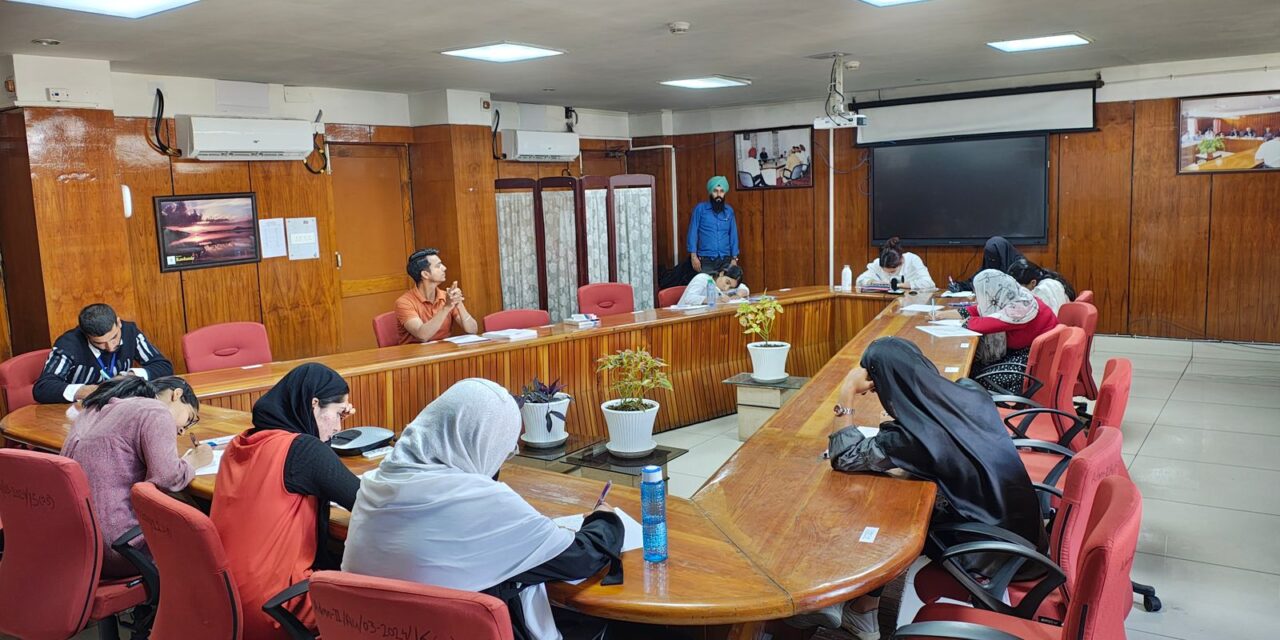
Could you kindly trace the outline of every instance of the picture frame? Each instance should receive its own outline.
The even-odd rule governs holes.
[[[261,258],[261,244],[259,234],[256,195],[251,192],[208,194],[153,197],[153,203],[161,273],[259,262]]]
[[[731,180],[736,189],[751,190],[789,188],[810,188],[814,185],[813,170],[813,128],[809,126],[738,131],[734,133],[735,172]]]
[[[1280,91],[1224,94],[1179,98],[1175,134],[1177,173],[1183,175],[1252,172],[1280,170]]]

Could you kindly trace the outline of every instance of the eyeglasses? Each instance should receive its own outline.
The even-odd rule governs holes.
[[[190,417],[186,423],[181,429],[179,433],[185,432],[195,425],[200,421],[200,417],[198,413],[193,409],[191,413]]]

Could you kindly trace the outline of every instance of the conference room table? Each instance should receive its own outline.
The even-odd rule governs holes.
[[[908,297],[838,293],[822,287],[779,292],[785,310],[778,328],[789,340],[812,339],[819,345],[792,342],[792,354],[804,354],[790,365],[813,378],[735,452],[691,499],[668,497],[669,559],[664,563],[645,563],[639,550],[623,553],[625,582],[603,587],[596,576],[577,585],[549,584],[552,600],[559,605],[604,618],[673,625],[714,626],[726,638],[755,638],[763,636],[765,623],[854,598],[882,586],[905,571],[922,550],[936,490],[932,483],[881,474],[834,472],[823,458],[840,388],[870,342],[882,336],[899,336],[916,343],[949,379],[967,376],[977,338],[937,338],[916,328],[929,323],[928,313],[903,311],[905,305],[930,301],[930,294]],[[429,390],[397,389],[397,393],[429,400],[445,382],[396,375],[407,367],[431,366],[449,377],[474,375],[511,380],[511,363],[546,363],[562,356],[538,352],[565,347],[579,352],[583,340],[609,349],[579,354],[577,362],[591,369],[596,356],[627,346],[667,349],[685,364],[671,366],[687,375],[673,393],[659,395],[664,411],[683,403],[669,396],[701,391],[702,378],[726,367],[748,368],[733,351],[746,352],[742,345],[687,345],[715,366],[698,367],[667,342],[674,333],[708,331],[729,342],[727,323],[735,310],[723,308],[696,314],[659,309],[579,333],[558,327],[541,328],[538,340],[460,347],[451,344],[417,345],[319,358],[351,378],[366,376],[402,384],[415,379]],[[190,430],[201,440],[238,433],[250,427],[250,416],[243,409],[217,405],[216,399],[257,394],[296,363],[277,363],[253,369],[192,374],[203,401],[200,422]],[[601,491],[598,481],[507,463],[499,477],[544,514],[553,517],[588,512]],[[52,451],[59,450],[70,426],[66,405],[34,405],[17,410],[0,421],[0,433],[9,440]],[[870,393],[853,403],[859,425],[875,426],[885,418],[877,397]],[[634,516],[640,515],[638,489],[614,487],[609,502]],[[215,492],[215,475],[198,476],[187,491],[206,500]],[[334,508],[330,528],[335,537],[344,540],[350,513]],[[364,473],[378,464],[359,456],[344,459],[354,473]],[[712,398],[708,390],[677,421],[701,415],[693,406]],[[718,381],[709,386],[727,397],[725,406],[732,411],[732,394]],[[494,366],[493,371],[472,371],[470,359]],[[841,341],[819,364],[804,360],[820,358],[833,341]],[[178,438],[179,451],[190,447],[187,435]],[[538,366],[522,364],[519,375]],[[371,422],[391,427],[404,422]],[[867,305],[879,310],[868,317]]]

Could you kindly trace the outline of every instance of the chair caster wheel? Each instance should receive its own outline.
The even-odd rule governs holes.
[[[1162,608],[1162,602],[1157,596],[1143,596],[1143,607],[1146,612],[1159,612]]]

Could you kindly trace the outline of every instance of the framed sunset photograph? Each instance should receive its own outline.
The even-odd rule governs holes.
[[[222,194],[171,196],[161,196],[153,198],[159,248],[160,270],[165,272],[258,262],[260,258],[260,246],[257,221],[256,196],[251,192]]]

